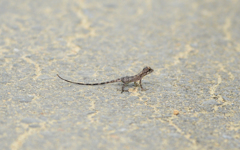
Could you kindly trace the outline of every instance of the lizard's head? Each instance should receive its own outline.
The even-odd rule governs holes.
[[[147,75],[148,74],[152,73],[154,70],[151,68],[147,66],[145,67],[144,67],[142,72]]]

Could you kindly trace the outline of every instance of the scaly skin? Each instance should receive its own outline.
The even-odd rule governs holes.
[[[135,82],[139,81],[140,86],[142,90],[146,90],[147,89],[143,89],[141,82],[142,78],[147,75],[153,72],[154,70],[147,66],[148,67],[144,67],[142,71],[136,75],[134,76],[128,76],[116,79],[117,80],[106,81],[108,82],[94,83],[83,83],[75,82],[64,79],[57,74],[58,77],[63,80],[67,82],[68,82],[81,85],[101,85],[111,83],[118,82],[122,82],[125,84],[123,84],[121,93],[122,93],[127,90],[124,90],[124,88],[126,85],[132,82],[134,82],[135,86],[136,85],[138,84]]]

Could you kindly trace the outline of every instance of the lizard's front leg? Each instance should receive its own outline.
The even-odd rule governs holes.
[[[148,89],[144,89],[142,86],[141,81],[140,79],[139,83],[142,91],[146,91]]]

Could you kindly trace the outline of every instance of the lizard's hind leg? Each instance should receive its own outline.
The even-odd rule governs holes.
[[[124,83],[122,87],[122,89],[121,93],[126,92],[130,92],[128,90],[124,90],[124,88],[127,84],[128,83]]]

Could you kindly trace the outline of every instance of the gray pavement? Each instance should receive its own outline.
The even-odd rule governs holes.
[[[0,147],[4,150],[10,149],[15,150],[38,149],[50,150],[59,149],[149,149],[240,149],[240,86],[240,16],[240,1],[236,0],[180,0],[138,0],[120,1],[100,0],[0,0]],[[71,84],[57,78],[56,74],[60,74],[64,78],[81,82],[100,82],[138,73],[146,64],[155,70],[151,75],[144,77],[143,86],[149,90],[143,91],[131,84],[127,87],[131,91],[121,94],[121,83],[96,86],[84,86]],[[173,114],[174,110],[179,110],[178,116]]]

